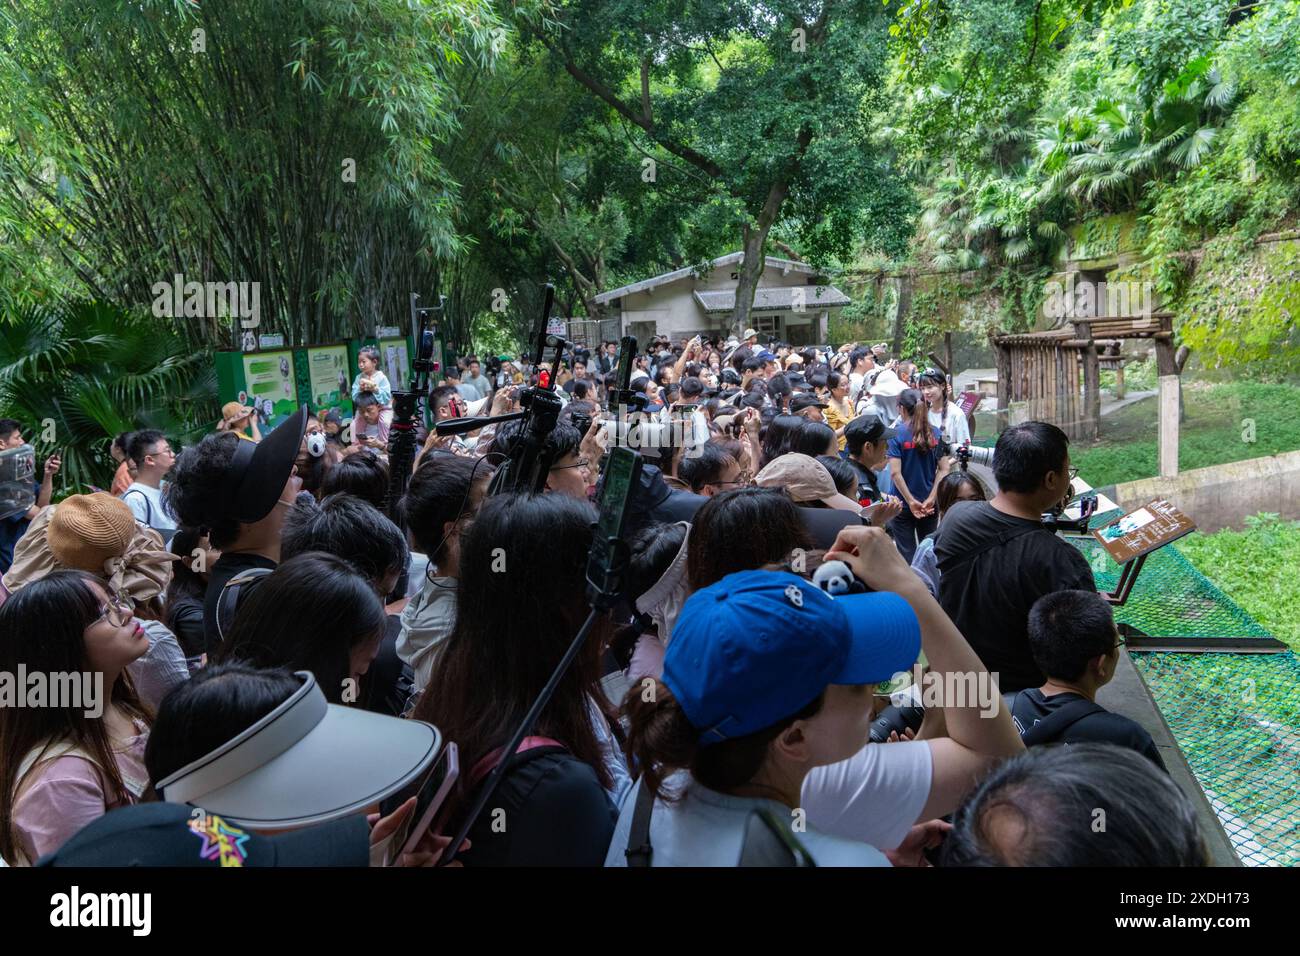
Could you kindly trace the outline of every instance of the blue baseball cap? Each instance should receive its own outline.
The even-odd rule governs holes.
[[[881,591],[832,597],[808,580],[787,572],[743,570],[691,595],[678,617],[664,661],[663,680],[706,745],[755,733],[799,712],[832,684],[861,685],[880,683],[913,666],[921,650],[919,623],[908,602],[896,594]]]

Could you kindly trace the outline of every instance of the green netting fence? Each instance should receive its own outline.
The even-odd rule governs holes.
[[[1243,864],[1257,866],[1300,866],[1300,660],[1291,652],[1267,654],[1227,653],[1194,654],[1134,651],[1131,657]],[[1175,546],[1163,548],[1149,556],[1126,603],[1116,609],[1116,618],[1154,637],[1190,636],[1207,640],[1269,636],[1265,630],[1185,559]],[[1114,589],[1120,569],[1094,540],[1071,538],[1091,564],[1099,589]],[[1093,518],[1092,527],[1099,527],[1122,513],[1117,509]]]

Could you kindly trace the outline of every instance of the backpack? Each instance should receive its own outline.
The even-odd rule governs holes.
[[[128,491],[122,495],[122,501],[131,493],[139,494],[146,505],[146,519],[144,523],[162,537],[164,548],[170,548],[172,539],[180,528],[165,529],[157,528],[152,525],[152,505],[148,496],[138,489],[133,491]]]
[[[219,640],[224,642],[226,629],[233,622],[241,596],[252,590],[261,579],[272,572],[269,568],[250,568],[237,574],[226,583],[219,595],[215,611],[214,620],[217,630]]]
[[[1045,719],[1040,720],[1020,735],[1026,748],[1051,742],[1059,738],[1063,733],[1080,720],[1097,713],[1108,713],[1104,708],[1092,701],[1085,699],[1079,699],[1068,703],[1056,710]],[[1018,700],[1020,694],[1026,693],[1022,690],[1013,698]]]

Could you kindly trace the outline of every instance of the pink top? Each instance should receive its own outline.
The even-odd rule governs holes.
[[[13,822],[19,845],[29,864],[57,849],[80,829],[112,809],[137,801],[133,798],[125,802],[115,797],[111,800],[99,769],[88,759],[70,754],[48,761],[24,787],[14,805]],[[142,789],[148,777],[143,758],[149,731],[137,721],[138,736],[130,738],[125,749],[116,752],[118,771],[129,789]]]

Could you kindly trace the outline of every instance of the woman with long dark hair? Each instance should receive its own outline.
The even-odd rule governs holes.
[[[796,505],[782,490],[750,487],[726,491],[713,496],[696,513],[690,532],[687,548],[687,577],[692,590],[704,588],[735,572],[756,569],[785,562],[796,548],[810,549],[814,546]]]
[[[889,524],[903,559],[910,563],[919,541],[936,530],[935,500],[939,481],[949,472],[949,458],[942,453],[940,433],[928,421],[926,404],[921,392],[915,389],[906,389],[899,396],[900,419],[888,444],[888,457],[891,477],[896,491],[907,508]]]
[[[791,443],[807,419],[794,415],[776,415],[762,433],[762,456],[757,470],[760,470],[777,457],[791,450]]]
[[[473,612],[459,614],[415,714],[458,744],[462,769],[456,815],[464,813],[516,728],[550,677],[586,618],[585,575],[596,511],[568,495],[504,495],[486,499],[461,543],[459,605]],[[467,865],[601,865],[615,821],[613,802],[629,782],[603,713],[612,710],[600,689],[601,657],[609,636],[608,618],[601,618],[538,718],[487,809],[469,832],[472,848],[460,857]]]
[[[949,400],[949,390],[946,376],[936,369],[928,368],[918,377],[918,387],[925,399],[930,424],[939,429],[942,441],[951,447],[960,446],[971,438],[970,428],[965,414],[959,406]]]
[[[383,602],[371,582],[346,560],[323,552],[306,552],[290,558],[252,586],[251,593],[241,599],[230,631],[214,658],[216,662],[241,661],[255,667],[311,671],[329,703],[355,703],[358,699],[360,677],[365,674],[379,649],[387,624]]]
[[[45,675],[46,692],[41,700],[26,699],[23,706],[0,706],[0,857],[12,865],[29,864],[55,849],[84,826],[113,808],[137,802],[148,782],[142,758],[152,715],[139,701],[125,667],[149,651],[149,640],[128,603],[110,596],[98,579],[79,571],[55,571],[25,586],[0,606],[0,673]],[[19,692],[31,695],[31,682]]]
[[[805,420],[791,436],[788,451],[815,458],[821,455],[838,455],[838,441],[834,431],[826,422]]]

